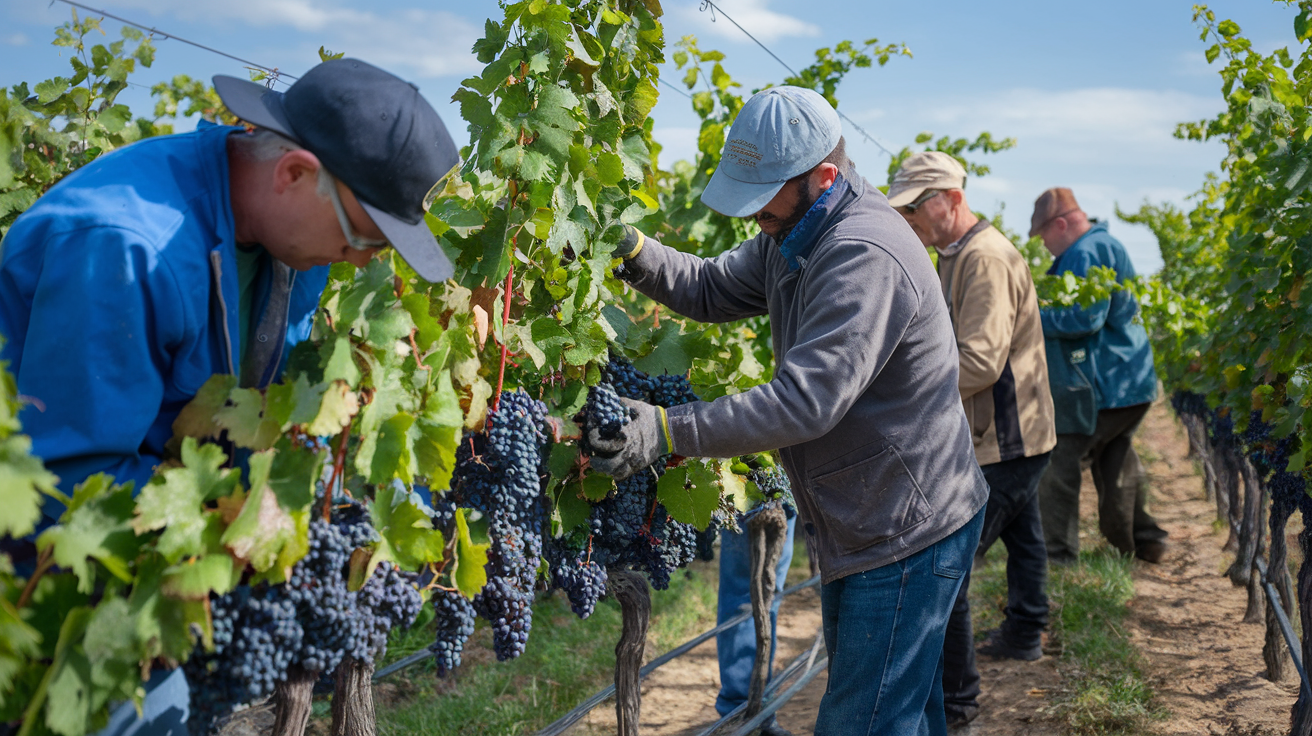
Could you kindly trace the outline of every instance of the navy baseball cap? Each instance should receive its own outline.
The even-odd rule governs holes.
[[[791,86],[779,86],[758,92],[745,103],[729,131],[720,162],[701,196],[701,201],[713,210],[732,217],[745,217],[760,211],[778,192],[788,180],[812,169],[836,148],[842,134],[841,122],[836,111],[823,96],[809,89]]]
[[[362,61],[347,58],[327,61],[312,68],[284,93],[247,80],[221,75],[213,77],[215,90],[231,112],[244,121],[287,137],[317,156],[330,173],[346,185],[396,250],[421,277],[433,283],[446,280],[454,270],[425,221],[425,213],[439,184],[460,162],[458,150],[436,110],[420,95],[417,86]]]

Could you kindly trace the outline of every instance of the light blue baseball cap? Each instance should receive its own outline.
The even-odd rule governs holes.
[[[701,201],[713,210],[732,217],[745,217],[760,211],[779,191],[787,180],[809,171],[833,151],[842,136],[842,126],[836,111],[823,96],[809,89],[791,86],[781,86],[767,89],[755,94],[744,104],[728,134],[719,165],[701,196]]]

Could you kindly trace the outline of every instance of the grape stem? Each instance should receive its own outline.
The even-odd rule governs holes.
[[[27,582],[16,604],[16,608],[21,609],[27,605],[35,591],[37,584],[53,565],[53,544],[41,550],[36,567],[32,576]]]
[[[493,404],[493,411],[498,410],[504,383],[504,376],[508,355],[508,347],[505,332],[510,316],[511,297],[513,286],[514,267],[512,259],[506,279],[503,294],[504,307],[503,314],[500,364],[496,392]],[[512,248],[515,246],[512,241]]]
[[[338,450],[334,459],[333,472],[328,483],[325,487],[325,496],[323,510],[323,520],[328,523],[331,519],[332,497],[336,486],[344,471],[344,465],[349,435],[349,426],[339,434],[338,445]],[[344,483],[342,489],[345,493]]]

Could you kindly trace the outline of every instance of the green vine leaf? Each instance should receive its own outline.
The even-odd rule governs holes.
[[[487,583],[487,574],[485,568],[488,559],[486,550],[491,546],[475,544],[472,540],[465,514],[466,509],[456,509],[456,521],[458,537],[456,550],[457,554],[451,576],[457,588],[462,594],[471,599],[480,592]]]

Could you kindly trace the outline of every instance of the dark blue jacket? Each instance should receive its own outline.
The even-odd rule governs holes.
[[[148,139],[105,155],[63,179],[15,221],[0,246],[0,333],[7,341],[0,354],[16,377],[18,393],[33,400],[20,414],[23,430],[33,438],[33,450],[59,478],[65,493],[93,473],[104,471],[139,487],[153,475],[178,412],[214,373],[235,373],[241,362],[238,280],[225,138],[239,128],[208,126],[191,133]],[[290,291],[279,302],[286,311],[286,330],[271,339],[284,343],[256,385],[267,385],[281,370],[289,348],[307,337],[329,270],[321,267],[290,276]],[[269,300],[274,269],[265,266],[253,289],[251,324],[259,324]],[[47,504],[47,518],[63,513],[58,503]]]
[[[1083,339],[1088,348],[1086,372],[1092,375],[1099,410],[1125,407],[1153,401],[1158,393],[1152,353],[1145,328],[1138,318],[1138,305],[1130,293],[1117,290],[1109,299],[1084,307],[1045,308],[1041,312],[1044,337],[1068,340]],[[1109,233],[1106,224],[1097,223],[1056,259],[1048,272],[1052,276],[1068,272],[1083,278],[1093,266],[1111,267],[1116,271],[1118,284],[1135,277],[1134,268],[1123,245]]]

